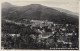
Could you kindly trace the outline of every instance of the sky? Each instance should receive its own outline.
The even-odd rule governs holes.
[[[2,4],[4,2],[8,2],[14,5],[21,6],[23,6],[33,4],[39,4],[44,5],[50,7],[54,8],[52,7],[62,8],[73,12],[78,13],[79,9],[79,0],[2,0]]]

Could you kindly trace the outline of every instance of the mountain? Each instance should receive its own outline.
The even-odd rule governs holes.
[[[3,2],[5,3],[2,3],[2,8],[6,8],[7,9],[8,8],[15,7],[15,6],[7,2]]]
[[[60,8],[53,7],[55,8],[55,9],[61,12],[64,12],[68,14],[75,15],[80,15],[77,13],[71,12],[71,11]]]
[[[38,4],[33,4],[25,6],[15,6],[8,3],[6,4],[7,3],[3,3],[2,6],[2,19],[7,19],[17,21],[21,21],[23,19],[28,19],[41,20],[47,20],[52,21],[56,23],[67,23],[76,24],[74,23],[78,24],[78,16],[73,14],[69,14],[65,12],[61,12],[59,9],[53,8],[52,8]],[[4,8],[5,5],[9,6],[6,8]]]

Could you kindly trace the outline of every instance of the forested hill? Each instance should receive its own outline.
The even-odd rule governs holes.
[[[74,14],[70,14],[67,12],[62,12],[59,10],[55,8],[52,8],[38,4],[33,4],[25,6],[15,6],[9,3],[2,3],[2,19],[6,19],[18,21],[17,20],[19,21],[23,19],[28,19],[32,20],[30,19],[39,20],[47,20],[57,23],[67,23],[76,24],[74,23],[78,24],[78,16]],[[7,7],[6,8],[6,6],[7,6]],[[66,9],[66,11],[67,11],[67,10]]]

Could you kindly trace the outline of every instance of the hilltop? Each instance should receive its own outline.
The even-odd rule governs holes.
[[[68,12],[61,12],[61,10],[59,10],[59,8],[57,9],[56,8],[50,8],[51,7],[44,6],[39,4],[31,4],[31,5],[27,5],[27,6],[14,6],[15,5],[9,4],[9,3],[4,3],[2,4],[2,19],[16,20],[15,21],[19,21],[23,19],[29,19],[32,20],[33,18],[34,20],[48,20],[56,23],[63,23],[64,24],[64,23],[71,23],[71,24],[75,24],[75,23],[78,24],[78,15],[75,14],[69,14],[68,12],[70,12],[69,10]],[[6,7],[4,8],[5,5],[7,5],[8,6],[9,5],[9,7]],[[60,8],[61,9],[61,8]],[[66,11],[67,11],[67,10]],[[72,13],[72,12],[71,13]]]

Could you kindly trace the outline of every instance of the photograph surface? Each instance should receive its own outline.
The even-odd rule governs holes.
[[[43,50],[41,49],[46,50],[79,50],[79,15],[78,11],[79,7],[78,8],[79,3],[78,2],[80,1],[76,0],[33,0],[35,1],[30,0],[22,1],[24,0],[13,1],[9,0],[9,1],[6,0],[1,3],[1,14],[2,12],[1,17],[1,49],[20,49],[25,50],[23,49],[28,50]]]

